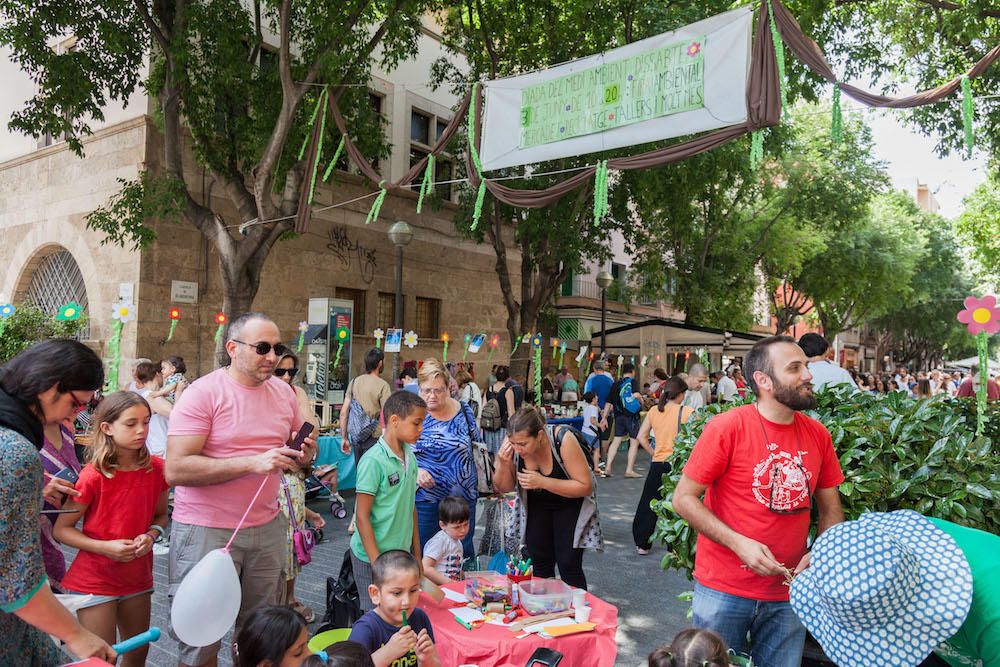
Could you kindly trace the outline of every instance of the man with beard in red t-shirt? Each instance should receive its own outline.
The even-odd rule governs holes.
[[[673,508],[699,533],[695,563],[694,625],[716,631],[737,653],[747,653],[747,634],[750,638],[749,652],[754,663],[771,667],[799,667],[806,632],[789,603],[788,579],[808,567],[807,537],[812,506],[818,510],[818,532],[844,520],[837,486],[844,480],[829,432],[820,422],[800,412],[816,406],[806,357],[793,338],[774,336],[757,342],[743,361],[747,379],[758,400],[754,404],[737,407],[710,419],[693,449],[673,497]]]

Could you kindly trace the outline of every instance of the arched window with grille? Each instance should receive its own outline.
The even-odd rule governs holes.
[[[33,304],[45,312],[54,315],[58,312],[60,307],[70,301],[74,301],[81,306],[83,312],[89,313],[87,292],[82,274],[71,253],[64,248],[44,257],[35,268],[24,296],[24,301]],[[85,340],[90,338],[89,323],[79,334],[79,338]]]

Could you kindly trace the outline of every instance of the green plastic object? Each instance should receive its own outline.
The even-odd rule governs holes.
[[[348,627],[344,629],[335,629],[322,632],[314,636],[308,641],[307,646],[312,653],[316,653],[324,650],[336,643],[348,640],[351,631]]]

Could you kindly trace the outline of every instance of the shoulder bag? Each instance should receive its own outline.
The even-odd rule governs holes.
[[[460,409],[466,420],[470,443],[470,451],[476,473],[477,483],[477,491],[480,497],[486,497],[494,494],[493,481],[495,469],[495,457],[484,442],[476,440],[474,436],[476,431],[472,417],[470,417],[471,407],[464,403],[460,403]]]
[[[293,501],[286,481],[283,477],[281,481],[288,504],[289,517],[293,530],[293,546],[296,558],[299,565],[305,565],[311,562],[311,553],[314,548],[316,543],[314,533],[307,528],[298,529],[298,523],[295,514]]]

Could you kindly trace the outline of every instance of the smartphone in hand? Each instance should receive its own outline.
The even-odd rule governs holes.
[[[315,427],[309,422],[305,422],[300,428],[295,437],[289,446],[293,450],[300,451],[305,439],[311,434]]]

